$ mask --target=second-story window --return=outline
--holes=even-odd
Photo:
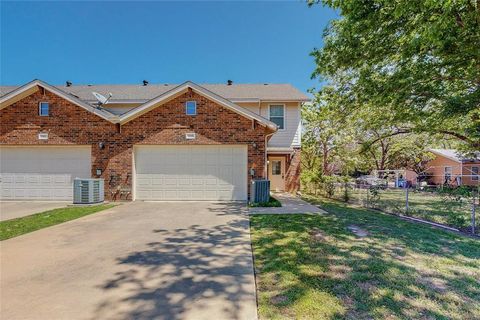
[[[39,105],[39,115],[42,116],[49,116],[49,103],[47,102],[40,102]]]
[[[197,110],[196,101],[187,101],[186,104],[186,115],[195,115],[197,114]]]
[[[270,121],[274,122],[279,128],[280,129],[284,129],[285,127],[285,106],[283,105],[270,105],[269,110],[269,117]]]

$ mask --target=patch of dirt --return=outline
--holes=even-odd
[[[450,254],[454,252],[448,247],[444,246],[443,246],[442,245],[441,250],[444,254],[445,253]]]
[[[426,286],[435,291],[438,291],[443,292],[449,289],[448,288],[446,281],[438,278],[432,277],[418,277],[418,282]]]
[[[332,278],[333,279],[340,280],[344,280],[348,278],[352,271],[352,268],[348,266],[338,264],[340,265],[333,265],[329,266],[329,269],[328,276]]]
[[[367,230],[361,228],[361,227],[354,225],[349,225],[347,228],[353,233],[357,236],[362,238],[368,236],[369,234]]]
[[[375,283],[365,282],[356,283],[358,284],[356,285],[362,290],[366,292],[367,292],[371,293],[377,289],[377,285]]]
[[[287,302],[289,298],[283,295],[277,295],[270,298],[270,302],[275,305],[281,304]]]
[[[318,242],[323,242],[328,240],[328,238],[324,233],[323,231],[317,228],[313,228],[309,233],[311,238],[315,241]]]

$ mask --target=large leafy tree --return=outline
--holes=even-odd
[[[459,140],[468,151],[480,150],[480,0],[425,0],[421,1],[401,0],[320,0],[324,4],[338,10],[341,15],[339,19],[332,21],[324,33],[324,47],[313,51],[317,66],[314,75],[331,84],[335,89],[335,94],[342,99],[345,108],[369,114],[368,120],[375,126],[388,126],[387,135],[421,132],[449,136]]]
[[[355,147],[354,129],[349,124],[348,115],[339,112],[340,106],[336,103],[338,102],[332,88],[327,87],[322,91],[322,95],[317,95],[312,104],[305,104],[302,109],[302,118],[304,122],[304,133],[302,139],[302,159],[304,168],[318,177],[341,173],[345,174],[355,166],[355,155],[352,151]]]

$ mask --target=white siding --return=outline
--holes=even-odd
[[[294,102],[288,102],[284,103],[278,102],[280,103],[261,103],[261,106],[257,103],[237,103],[241,106],[264,117],[264,118],[269,119],[269,105],[272,104],[276,105],[281,104],[285,105],[285,130],[279,130],[270,138],[268,145],[270,147],[299,147],[301,144],[301,126],[300,103]]]
[[[104,106],[104,109],[116,115],[120,115],[129,111],[138,106],[140,105],[138,104],[108,104]]]

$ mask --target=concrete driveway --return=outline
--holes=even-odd
[[[0,221],[3,221],[21,217],[30,215],[53,209],[65,207],[71,204],[73,202],[63,201],[56,202],[54,201],[0,201]]]
[[[238,204],[228,204],[197,202],[136,202],[126,204],[89,216],[1,242],[1,303],[0,318],[5,319],[222,319],[256,319],[256,301],[248,218],[243,207]]]

